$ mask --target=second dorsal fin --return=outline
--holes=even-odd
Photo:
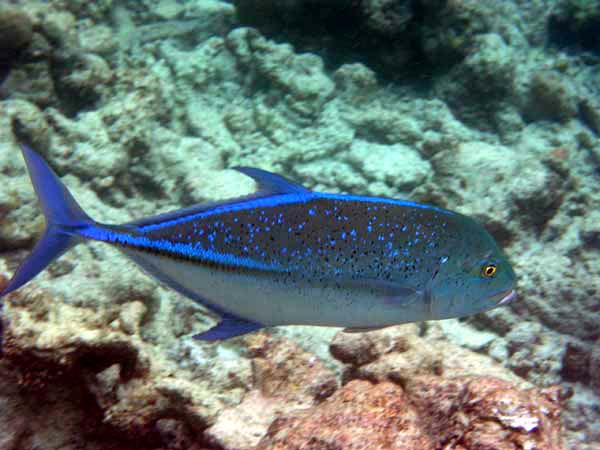
[[[192,206],[175,211],[165,213],[129,222],[123,226],[134,226],[143,231],[149,231],[150,229],[161,228],[174,222],[180,221],[213,208],[221,207],[271,195],[277,195],[294,193],[299,194],[307,194],[313,192],[299,184],[294,183],[279,175],[260,169],[249,167],[233,167],[232,169],[237,171],[255,180],[258,185],[257,191],[248,195],[217,201],[200,203]]]
[[[255,180],[258,185],[258,195],[301,193],[308,193],[312,191],[279,175],[261,169],[250,167],[242,167],[238,166],[232,168]]]

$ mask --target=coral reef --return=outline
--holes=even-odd
[[[506,14],[507,9],[512,12],[512,5],[505,6],[500,2],[453,1],[437,0],[400,1],[384,0],[341,0],[331,1],[309,0],[296,0],[281,2],[271,0],[239,1],[235,2],[241,22],[257,27],[268,36],[283,36],[300,50],[318,53],[328,62],[337,65],[351,60],[365,62],[375,67],[384,76],[394,78],[401,74],[414,74],[411,67],[418,63],[420,73],[459,63],[475,44],[477,36],[503,27],[501,15],[497,20],[490,20],[491,15]]]
[[[338,333],[329,347],[333,331],[294,326],[216,345],[196,343],[188,337],[213,323],[203,310],[139,273],[112,249],[95,244],[77,246],[24,289],[4,299],[2,321],[8,338],[0,370],[0,448],[143,448],[192,449],[294,448],[314,437],[323,448],[368,448],[364,441],[398,443],[416,439],[421,447],[490,448],[490,439],[502,439],[503,448],[560,448],[558,408],[568,449],[589,450],[600,446],[600,334],[600,219],[600,117],[595,3],[569,0],[529,2],[321,0],[210,0],[110,2],[14,0],[0,10],[0,30],[12,30],[11,57],[0,90],[0,251],[0,276],[7,278],[29,250],[44,226],[10,127],[15,118],[93,218],[114,224],[199,202],[248,194],[255,184],[228,168],[238,165],[253,165],[276,171],[316,189],[388,196],[432,203],[477,217],[503,245],[519,276],[519,302],[475,317],[358,334]],[[428,418],[443,414],[452,421],[436,429]],[[502,414],[503,399],[516,409]],[[231,432],[243,422],[244,433]],[[350,425],[355,433],[340,435]]]

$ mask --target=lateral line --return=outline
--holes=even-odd
[[[133,236],[126,233],[112,231],[96,227],[90,227],[81,231],[80,234],[93,240],[110,243],[115,245],[144,251],[149,253],[168,257],[174,260],[192,262],[209,267],[226,269],[231,271],[242,269],[249,272],[286,272],[282,267],[261,263],[250,258],[239,257],[234,255],[213,252],[194,245],[163,240],[154,240],[144,236]]]

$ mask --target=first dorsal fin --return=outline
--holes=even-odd
[[[242,167],[238,166],[232,168],[255,180],[258,185],[258,192],[263,195],[274,194],[307,193],[311,192],[310,190],[279,175],[261,169],[250,167]]]

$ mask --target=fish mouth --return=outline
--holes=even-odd
[[[514,289],[510,289],[493,295],[488,298],[492,301],[498,302],[498,306],[507,304],[513,302],[517,298],[517,294]]]

